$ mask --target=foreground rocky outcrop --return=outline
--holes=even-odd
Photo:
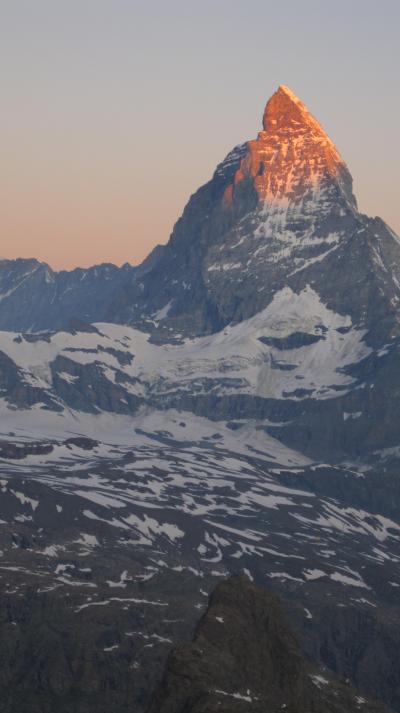
[[[367,701],[349,686],[332,680],[330,676],[311,667],[304,659],[291,632],[285,624],[278,600],[268,592],[254,585],[244,576],[235,576],[217,586],[211,597],[208,609],[198,626],[193,642],[176,648],[169,657],[164,677],[149,708],[147,713],[211,713],[215,712],[264,713],[284,710],[288,713],[309,713],[314,710],[320,713],[352,713],[361,710],[370,713],[389,710],[380,704]]]

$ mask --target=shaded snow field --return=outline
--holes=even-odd
[[[60,355],[79,365],[97,364],[106,380],[121,385],[120,374],[126,375],[131,381],[122,382],[126,393],[144,398],[151,392],[152,398],[167,398],[176,393],[248,394],[268,398],[288,398],[299,400],[308,396],[318,399],[336,398],[339,391],[343,394],[355,384],[355,380],[347,371],[348,367],[366,357],[371,351],[363,340],[365,332],[354,327],[349,316],[337,314],[326,307],[312,288],[308,286],[297,295],[288,287],[277,292],[269,306],[253,317],[210,336],[187,340],[179,345],[158,345],[150,343],[148,334],[130,327],[103,323],[96,325],[99,333],[76,333],[59,332],[32,342],[9,332],[0,332],[2,349],[22,371],[23,379],[27,384],[45,389],[62,406],[62,399],[53,389],[51,364]],[[67,371],[64,364],[57,374],[67,386],[74,387],[79,380],[78,376]],[[156,314],[161,322],[172,307],[170,302]],[[8,406],[4,401],[2,411]]]

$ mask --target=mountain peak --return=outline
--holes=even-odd
[[[280,92],[284,93],[290,97],[295,101],[300,101],[296,94],[286,85],[282,84],[279,86],[277,91]]]
[[[288,100],[294,104],[301,107],[301,108],[306,109],[304,104],[295,93],[295,92],[285,85],[281,84],[278,88],[274,95],[271,97],[269,101],[276,95],[285,97],[287,101]]]
[[[263,118],[263,131],[274,131],[278,128],[284,127],[298,129],[305,126],[321,135],[323,135],[329,143],[332,143],[321,125],[310,112],[306,106],[290,88],[284,85],[280,85],[277,90],[268,101],[265,108]]]
[[[230,205],[234,196],[235,189],[245,178],[250,178],[262,203],[298,203],[304,199],[315,201],[318,193],[322,197],[321,189],[337,186],[349,204],[355,207],[355,201],[351,189],[351,177],[336,147],[323,128],[293,91],[283,84],[278,89],[267,102],[263,117],[263,128],[259,133],[257,139],[247,142],[246,154],[242,159],[234,178],[233,184],[227,188],[224,198],[225,205]]]

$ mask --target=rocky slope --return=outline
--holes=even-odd
[[[244,577],[234,577],[218,586],[211,596],[208,608],[197,628],[193,642],[175,649],[169,656],[164,676],[147,713],[209,713],[216,712],[261,713],[285,710],[289,713],[308,713],[313,710],[322,713],[355,713],[361,710],[370,713],[387,710],[384,706],[369,702],[350,687],[333,680],[329,674],[311,667],[303,658],[292,634],[286,625],[277,599],[265,591],[253,585]]]
[[[0,329],[4,330],[34,332],[60,329],[68,327],[71,320],[77,319],[81,322],[90,322],[105,318],[109,305],[124,286],[128,285],[155,265],[163,250],[162,246],[157,246],[141,265],[136,267],[126,264],[120,268],[112,264],[102,264],[86,269],[79,268],[69,271],[55,271],[47,264],[34,259],[0,260]]]
[[[399,403],[398,338],[377,347],[369,344],[366,330],[352,322],[351,317],[329,310],[312,287],[308,286],[298,294],[287,287],[278,292],[264,310],[251,318],[212,335],[174,344],[161,345],[153,343],[151,334],[131,327],[98,323],[90,327],[77,324],[69,330],[38,335],[0,332],[0,409],[3,419],[12,421],[14,409],[67,412],[136,414],[140,408],[178,409],[218,421],[239,421],[241,428],[254,421],[269,434],[313,459],[337,462],[361,460],[367,465],[379,457],[386,458],[399,443]]]
[[[20,698],[7,699],[7,690],[18,690],[21,675],[24,681],[23,697],[31,702],[31,711],[71,710],[71,699],[79,712],[129,709],[142,713],[172,644],[188,637],[215,584],[231,572],[244,571],[258,584],[278,593],[310,659],[355,682],[362,694],[377,697],[400,710],[400,678],[397,655],[400,642],[399,586],[400,538],[399,486],[396,472],[392,475],[390,495],[382,493],[382,479],[354,464],[340,467],[311,461],[267,435],[263,424],[217,423],[182,412],[141,412],[135,417],[118,415],[68,414],[41,410],[15,411],[1,424],[0,463],[0,601],[5,613],[0,621],[0,648],[5,676],[0,681],[0,698],[7,700],[6,713],[26,713]],[[15,651],[20,651],[18,668],[13,664]],[[8,647],[11,630],[14,649]],[[47,611],[53,612],[49,627]]]

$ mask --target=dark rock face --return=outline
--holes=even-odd
[[[0,260],[0,330],[33,332],[62,329],[75,324],[80,331],[85,331],[82,324],[104,320],[109,306],[124,286],[130,283],[156,265],[164,250],[163,246],[157,246],[140,266],[136,267],[126,264],[119,268],[112,264],[103,264],[86,269],[78,268],[71,271],[54,271],[46,264],[33,259]]]
[[[54,448],[54,443],[34,442],[29,441],[25,443],[19,443],[19,444],[4,440],[0,440],[0,458],[10,460],[20,460],[32,455],[47,455],[53,452]],[[76,436],[68,438],[64,441],[64,445],[70,448],[74,446],[86,451],[89,451],[99,445],[95,440],[89,438]]]
[[[23,370],[17,366],[11,358],[0,350],[0,392],[1,396],[5,396],[10,403],[17,407],[25,408],[29,408],[39,403],[42,404],[45,409],[60,410],[60,406],[57,403],[57,401],[47,390],[30,383],[25,379]]]
[[[85,322],[89,322],[101,319],[106,307],[121,284],[134,278],[135,268],[128,265],[122,268],[106,264],[87,269],[77,269],[70,272],[65,271],[55,272],[47,265],[36,260],[17,259],[0,261],[0,329],[15,331],[33,331],[61,329],[68,326],[70,319],[75,318]]]
[[[81,364],[64,356],[58,356],[51,365],[53,386],[65,404],[74,409],[91,413],[95,413],[101,410],[110,412],[131,414],[135,412],[142,402],[137,396],[129,393],[123,386],[123,382],[133,385],[136,381],[125,374],[121,374],[121,384],[117,381],[118,371],[115,383],[106,378],[100,364],[95,361],[89,364]],[[117,362],[122,359],[117,354]]]
[[[1,710],[5,713],[92,713],[142,713],[165,661],[165,656],[170,644],[171,625],[163,622],[164,607],[135,606],[122,607],[117,598],[124,598],[124,593],[117,590],[112,601],[103,600],[104,606],[81,608],[77,590],[63,596],[53,592],[38,592],[33,583],[23,595],[13,596],[2,588],[0,594],[0,678]],[[187,606],[182,597],[178,597],[176,608],[171,611],[171,618],[177,619]],[[90,573],[82,571],[78,580],[81,586],[95,586]],[[78,563],[71,561],[63,573],[64,577],[75,571]],[[33,546],[28,540],[16,540],[15,545],[21,549]],[[135,591],[137,602],[146,597],[139,591]],[[160,646],[153,648],[154,642],[158,643],[155,628],[159,633]],[[180,625],[181,637],[186,634]]]
[[[234,577],[219,585],[211,596],[208,610],[198,625],[193,642],[177,648],[170,654],[164,676],[147,713],[208,713],[225,711],[243,713],[286,710],[290,713],[308,713],[313,710],[322,713],[352,713],[360,710],[373,712],[384,711],[385,707],[365,700],[350,687],[336,682],[328,675],[311,667],[302,656],[294,638],[284,621],[278,600],[272,595],[252,584],[245,577]]]
[[[0,458],[15,460],[22,459],[29,455],[45,455],[51,453],[53,449],[52,444],[34,443],[30,443],[23,445],[12,443],[5,441],[4,442],[0,441]]]
[[[395,606],[387,609],[370,607],[363,610],[354,608],[334,607],[322,604],[314,623],[314,631],[318,633],[318,644],[315,640],[313,645],[307,649],[314,660],[319,661],[343,680],[349,680],[367,696],[385,701],[396,710],[400,710],[400,672],[398,662],[398,654],[400,647],[399,614],[396,601]],[[300,635],[303,642],[307,636],[303,630]]]

